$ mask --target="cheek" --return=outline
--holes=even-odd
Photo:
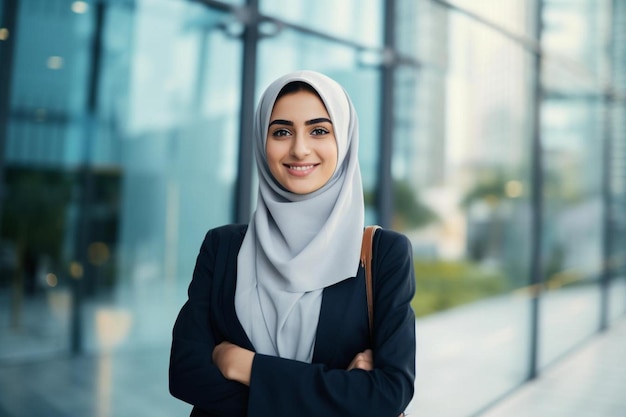
[[[337,165],[338,157],[338,150],[335,142],[329,144],[325,150],[325,158],[330,164],[333,168],[332,167],[333,173],[335,170]]]
[[[266,151],[266,157],[267,161],[270,166],[274,165],[280,157],[280,149],[274,141],[269,141],[267,142]]]
[[[266,161],[270,172],[272,176],[276,179],[280,177],[282,173],[281,170],[282,166],[282,162],[285,156],[285,147],[283,142],[279,141],[268,141],[266,148]]]

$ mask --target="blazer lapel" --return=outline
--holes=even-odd
[[[365,287],[363,269],[359,268],[357,276],[345,280],[324,289],[313,357],[313,363],[324,363],[330,366],[343,366],[346,359],[345,352],[346,343],[345,339],[360,335],[364,336],[363,341],[359,340],[348,341],[348,345],[354,344],[359,346],[367,342],[367,306],[365,294]]]

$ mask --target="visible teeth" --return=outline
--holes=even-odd
[[[309,165],[307,166],[289,166],[290,169],[303,171],[306,170],[313,168],[314,165]]]

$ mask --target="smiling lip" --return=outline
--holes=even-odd
[[[310,164],[284,164],[290,174],[296,176],[303,177],[301,176],[306,176],[312,172],[319,164],[312,163]]]

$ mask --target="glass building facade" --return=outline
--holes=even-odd
[[[321,0],[316,2],[269,0],[2,0],[0,8],[0,365],[86,352],[96,354],[168,347],[175,316],[183,303],[201,241],[208,228],[231,222],[247,223],[255,202],[256,182],[249,140],[255,103],[266,85],[282,73],[303,68],[324,72],[342,84],[353,99],[360,119],[360,158],[366,197],[366,221],[404,232],[413,243],[417,290],[413,303],[418,341],[416,395],[409,410],[415,415],[468,417],[491,405],[626,313],[626,0],[488,0]]]

